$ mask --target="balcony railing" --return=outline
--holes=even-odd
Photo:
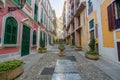
[[[88,10],[88,14],[90,14],[93,10],[93,5],[91,6],[89,6]]]

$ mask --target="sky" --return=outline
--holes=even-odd
[[[51,5],[54,10],[55,10],[57,18],[59,18],[62,14],[63,8],[64,0],[50,0]]]

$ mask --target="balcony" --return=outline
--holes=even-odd
[[[91,13],[93,10],[93,6],[94,5],[90,6],[88,10],[88,14],[92,14]]]
[[[79,16],[82,11],[84,10],[86,6],[86,2],[85,1],[80,3],[79,3],[75,13],[75,16]]]

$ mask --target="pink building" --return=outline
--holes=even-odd
[[[17,7],[18,5],[18,0],[9,0],[11,1],[5,0],[7,1],[4,0],[0,1],[0,60],[9,59],[9,58],[18,57],[24,56],[30,54],[31,51],[33,51],[37,50],[37,47],[39,47],[40,39],[38,36],[42,30],[47,36],[49,33],[49,32],[46,28],[42,26],[39,19],[40,15],[37,14],[40,14],[39,7],[40,0],[26,0],[26,2],[24,6],[21,10],[11,11],[9,11],[9,7]],[[50,35],[51,37],[51,34]]]

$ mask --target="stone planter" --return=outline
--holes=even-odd
[[[85,57],[92,60],[98,60],[99,59],[99,55],[96,55],[86,54]]]
[[[76,51],[82,51],[82,49],[80,48],[75,48]]]
[[[71,48],[75,48],[75,46],[70,46]]]
[[[0,72],[0,80],[13,80],[17,77],[19,76],[24,72],[23,65],[21,65],[21,66],[15,69],[8,71]]]
[[[47,50],[39,50],[39,53],[43,53],[47,52]]]
[[[59,55],[60,57],[64,57],[65,56],[64,51],[66,49],[60,49],[60,54]]]

